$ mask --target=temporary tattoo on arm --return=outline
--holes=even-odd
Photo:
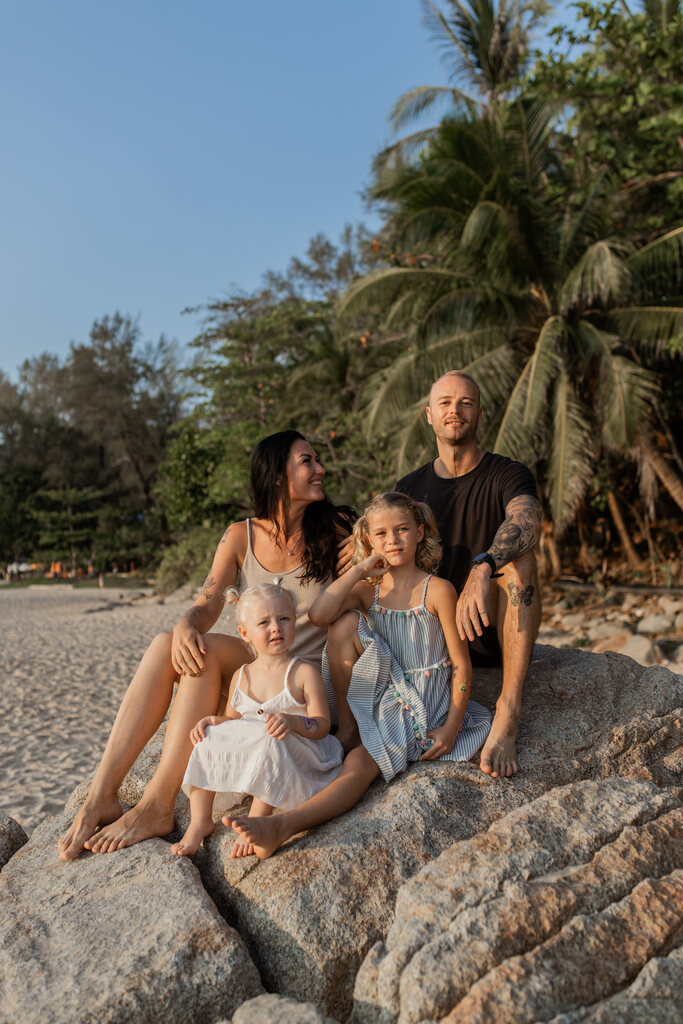
[[[466,682],[460,682],[457,687],[458,692],[466,696],[469,695],[470,688]]]
[[[304,723],[306,730],[308,731],[318,726],[318,723],[316,719],[303,716],[300,716]]]
[[[526,606],[531,606],[535,589],[533,585],[529,585],[522,589],[516,583],[510,583],[507,588],[510,595],[510,599],[513,606],[516,607],[521,603]]]
[[[541,508],[539,501],[529,495],[521,495],[511,500],[505,508],[506,517],[496,533],[493,543],[489,550],[499,569],[535,545],[540,534]]]

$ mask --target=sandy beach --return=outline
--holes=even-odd
[[[30,832],[46,815],[60,811],[68,794],[96,767],[124,691],[147,644],[157,632],[172,628],[182,610],[178,603],[161,604],[149,597],[140,598],[133,590],[73,589],[69,585],[21,588],[0,587],[0,652],[3,668],[0,703],[0,808]]]

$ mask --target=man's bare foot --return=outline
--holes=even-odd
[[[76,858],[83,850],[87,841],[94,836],[98,827],[104,825],[108,825],[120,818],[122,813],[122,806],[115,796],[90,804],[86,801],[77,813],[69,829],[58,841],[58,847],[60,858],[65,861]]]
[[[482,750],[480,764],[481,770],[495,778],[511,777],[518,772],[518,766],[516,754],[516,743],[518,715],[511,711],[501,709],[497,709],[490,732]]]
[[[202,820],[195,823],[191,822],[186,832],[180,841],[171,846],[171,852],[178,855],[185,856],[191,856],[195,854],[204,838],[211,834],[214,829],[214,823],[212,819]]]
[[[230,851],[229,856],[231,858],[235,858],[254,855],[254,847],[252,843],[247,840],[239,838],[235,841]]]
[[[283,814],[265,817],[256,817],[240,816],[232,817],[226,814],[222,819],[223,823],[238,833],[242,840],[253,846],[253,853],[260,859],[265,859],[271,856],[284,841],[290,837],[292,833],[287,829]]]
[[[127,847],[149,838],[167,836],[174,828],[174,816],[173,809],[162,808],[154,804],[145,804],[143,800],[121,816],[118,820],[103,828],[84,843],[85,848],[95,853],[104,853]]]

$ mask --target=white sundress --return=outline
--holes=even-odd
[[[428,611],[425,602],[430,575],[425,582],[420,606],[403,610],[388,608],[378,603],[379,582],[376,587],[373,603],[366,616],[359,613],[358,634],[365,650],[354,665],[348,693],[348,703],[357,722],[362,743],[380,768],[383,778],[387,781],[406,769],[408,762],[417,760],[432,744],[426,732],[445,724],[451,700],[451,664],[445,638],[438,617]],[[470,759],[483,745],[491,726],[491,716],[488,710],[470,699],[452,752],[440,756],[438,760],[464,761]],[[326,649],[323,658],[323,675],[329,674]]]
[[[267,701],[259,703],[241,690],[242,675],[245,665],[241,667],[231,704],[243,717],[206,728],[206,738],[194,746],[183,781],[183,791],[193,786],[219,793],[249,794],[275,807],[287,809],[297,806],[320,791],[340,773],[343,759],[343,749],[336,737],[329,735],[319,740],[291,733],[282,739],[273,738],[266,731],[265,714],[272,712],[305,715],[305,705],[297,702],[289,689],[288,678],[293,665],[298,659],[293,657],[286,668],[283,689]]]

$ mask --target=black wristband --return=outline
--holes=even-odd
[[[471,567],[474,568],[487,563],[491,569],[491,573],[490,578],[492,579],[501,577],[503,573],[497,572],[497,567],[495,561],[489,552],[483,552],[473,558]]]

